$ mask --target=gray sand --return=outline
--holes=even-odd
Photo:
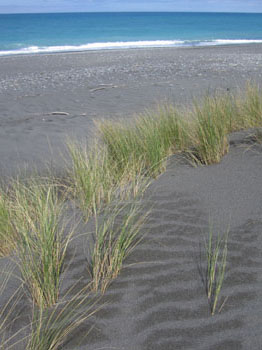
[[[92,119],[115,117],[130,117],[135,113],[143,112],[145,108],[153,108],[156,104],[167,101],[177,104],[192,102],[192,98],[218,90],[234,92],[238,86],[242,87],[248,79],[262,82],[262,44],[241,46],[209,47],[126,50],[57,54],[8,57],[0,57],[0,165],[2,173],[9,173],[18,167],[24,167],[27,163],[39,165],[51,159],[57,168],[60,163],[58,155],[64,148],[66,136],[90,139],[94,133]],[[68,115],[52,115],[58,111],[68,113]]]

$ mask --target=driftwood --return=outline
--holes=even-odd
[[[56,112],[49,113],[49,115],[63,115],[67,116],[70,114],[66,112],[54,111]]]
[[[95,92],[101,90],[103,90],[109,88],[117,88],[117,86],[112,84],[100,84],[100,86],[89,90],[91,92]]]

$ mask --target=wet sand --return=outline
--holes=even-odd
[[[167,171],[150,185],[143,200],[147,208],[153,208],[143,231],[144,239],[127,259],[119,277],[109,287],[102,300],[106,305],[74,333],[63,349],[71,350],[102,349],[137,350],[165,350],[170,349],[215,350],[262,349],[262,273],[262,146],[252,142],[249,131],[230,135],[230,151],[217,165],[193,167],[178,156],[173,156],[169,161]],[[132,117],[132,112],[138,112],[167,97],[170,101],[182,103],[208,91],[234,89],[248,79],[255,79],[261,84],[262,46],[245,46],[206,48],[142,50],[21,57],[1,59],[1,78],[4,74],[2,66],[6,66],[6,78],[1,80],[2,97],[6,98],[1,104],[1,121],[0,154],[2,162],[9,170],[32,158],[38,166],[48,153],[48,148],[44,142],[47,135],[53,144],[55,161],[59,159],[58,151],[62,150],[65,135],[71,134],[92,139],[92,118],[119,116]],[[222,298],[228,298],[220,313],[211,316],[201,274],[205,268],[203,257],[204,240],[212,222],[215,234],[229,230],[227,271],[221,293]],[[64,291],[80,278],[83,284],[88,282],[85,249],[86,242],[75,240],[68,252],[76,257],[64,276]],[[29,301],[24,296],[20,304],[20,313],[13,330],[21,328],[27,322]],[[11,280],[0,304],[5,301],[18,284],[17,280]],[[14,87],[15,76],[19,79],[18,66],[24,70],[16,91]],[[53,111],[66,112],[70,115],[50,115]],[[113,68],[122,63],[119,75]],[[41,65],[43,73],[43,80],[38,73]],[[4,265],[7,259],[0,259],[0,267]],[[32,93],[41,95],[33,97],[24,97]],[[11,103],[15,96],[25,96],[18,99]],[[50,88],[56,82],[62,86]],[[24,90],[20,87],[23,79],[25,85]],[[72,83],[68,82],[70,72]],[[11,141],[16,142],[16,149]]]

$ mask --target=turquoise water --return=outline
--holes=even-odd
[[[241,43],[262,42],[262,14],[224,13],[63,13],[58,14],[20,14],[0,15],[0,55],[23,54],[50,52],[91,50],[125,48],[206,45],[213,45]]]

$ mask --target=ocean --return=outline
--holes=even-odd
[[[55,52],[77,51],[111,49],[120,49],[151,47],[172,47],[256,43],[262,43],[262,13],[257,14],[253,13],[246,14],[242,13],[152,13],[67,13],[33,14],[0,14],[0,55],[27,54]]]

